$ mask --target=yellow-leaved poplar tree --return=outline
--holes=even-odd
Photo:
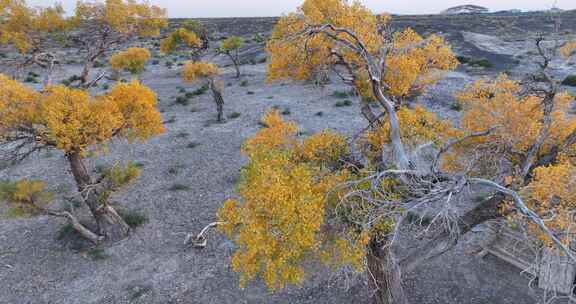
[[[229,57],[233,64],[235,68],[236,72],[236,78],[240,78],[241,74],[239,66],[240,64],[239,51],[244,44],[243,38],[236,36],[231,36],[223,40],[219,48],[219,52]]]
[[[574,146],[576,142],[576,119],[569,113],[574,97],[565,92],[559,91],[556,82],[549,82],[553,86],[543,95],[539,93],[524,94],[520,84],[504,75],[492,80],[480,80],[470,85],[457,95],[465,110],[461,125],[465,132],[471,133],[492,128],[490,134],[460,142],[444,160],[444,165],[447,171],[460,171],[469,166],[476,175],[495,178],[502,177],[511,189],[517,190],[530,208],[537,214],[547,219],[546,224],[558,238],[568,246],[574,239],[570,223],[575,207],[572,201],[572,183],[575,171],[573,165],[575,161]],[[517,212],[514,203],[501,207],[513,224],[520,226],[528,226],[535,236],[548,246],[554,245],[551,236],[545,233],[534,222],[525,222],[525,215]],[[475,163],[470,162],[471,154],[479,156]]]
[[[74,47],[84,56],[82,60],[83,68],[80,75],[69,79],[74,86],[81,87],[95,86],[102,77],[94,79],[88,79],[91,70],[95,63],[104,56],[106,52],[136,37],[143,37],[156,36],[160,34],[160,30],[168,25],[165,10],[145,2],[130,0],[78,1],[75,8],[75,15],[66,18],[63,8],[58,5],[52,7],[40,8],[31,7],[23,0],[6,0],[0,3],[0,45],[9,45],[14,47],[23,54],[25,65],[36,64],[46,69],[45,86],[51,85],[52,80],[51,76],[55,65],[62,61],[57,58],[56,48],[61,46]],[[67,41],[75,41],[70,46]]]
[[[70,24],[64,16],[64,10],[59,4],[52,7],[40,8],[33,8],[28,6],[24,0],[5,0],[0,3],[0,44],[14,46],[20,53],[31,54],[36,54],[42,51],[42,48],[47,47],[45,43],[53,35],[61,34],[69,28]]]
[[[108,202],[109,195],[116,189],[134,179],[138,175],[134,166],[129,166],[122,170],[111,171],[98,177],[91,176],[86,165],[86,157],[99,152],[105,152],[107,143],[113,138],[124,137],[130,142],[147,140],[164,132],[161,116],[156,107],[157,101],[156,94],[149,88],[136,81],[118,84],[112,88],[110,92],[102,95],[92,96],[85,90],[69,88],[62,85],[50,86],[40,93],[4,75],[0,75],[0,85],[3,89],[0,95],[0,141],[6,160],[13,162],[20,161],[35,152],[44,149],[59,149],[65,154],[82,200],[88,206],[98,226],[97,231],[90,231],[85,227],[79,227],[70,214],[59,215],[70,219],[79,232],[94,242],[119,240],[129,233],[129,227]],[[39,208],[45,212],[50,212],[44,208]]]
[[[215,65],[211,63],[203,61],[189,61],[184,64],[181,74],[183,80],[190,83],[198,81],[210,89],[217,109],[217,121],[220,122],[224,121],[224,111],[223,109],[224,105],[223,92],[224,87],[222,82],[217,79],[217,77],[220,73],[220,69]]]
[[[391,177],[382,174],[386,181],[376,183],[370,182],[376,169],[390,167],[409,171],[412,167],[403,141],[409,137],[415,145],[429,140],[440,146],[450,137],[446,132],[458,133],[450,126],[419,106],[415,110],[402,108],[410,98],[424,90],[426,86],[437,82],[443,73],[456,68],[457,60],[444,39],[438,36],[423,37],[410,29],[395,33],[387,33],[385,29],[390,21],[389,15],[376,15],[357,1],[351,2],[339,0],[305,0],[297,11],[280,18],[266,47],[271,59],[268,69],[268,79],[272,81],[280,79],[309,80],[326,70],[335,70],[345,84],[352,86],[362,97],[362,112],[372,126],[365,142],[373,145],[364,150],[369,161],[362,165],[348,155],[353,148],[343,137],[331,131],[320,132],[301,142],[294,137],[293,125],[274,123],[279,118],[269,114],[265,122],[268,126],[246,142],[244,150],[250,158],[240,190],[241,199],[226,202],[220,217],[228,234],[236,240],[240,247],[233,259],[233,265],[244,281],[259,275],[273,288],[283,287],[285,283],[301,282],[303,275],[302,262],[313,252],[320,260],[340,266],[353,265],[358,270],[364,270],[366,264],[375,278],[373,282],[379,291],[375,298],[381,300],[387,298],[390,290],[403,291],[399,284],[397,267],[383,267],[394,259],[392,252],[381,249],[389,242],[388,236],[395,224],[395,216],[381,216],[376,213],[395,214],[401,210],[398,206],[407,191]],[[291,234],[284,228],[276,230],[275,223],[288,223],[293,231],[309,230],[306,245],[296,251],[284,238]],[[300,194],[305,195],[314,208],[308,216],[290,206],[298,203]],[[303,175],[298,178],[309,185],[291,185],[289,176],[295,174],[292,169]],[[370,157],[376,154],[383,154],[385,145],[391,146],[392,157]],[[275,211],[259,217],[262,211],[281,205],[284,211]],[[269,181],[279,182],[270,192],[262,190]],[[375,112],[369,102],[376,103],[385,116]],[[270,252],[273,256],[260,255],[255,252]],[[305,222],[309,216],[315,223]],[[323,185],[315,189],[315,182]],[[379,117],[386,117],[386,121],[381,121]]]
[[[43,82],[47,84],[51,82],[51,73],[57,61],[57,59],[52,49],[55,41],[62,41],[65,36],[72,27],[72,22],[64,16],[64,9],[58,4],[51,7],[39,8],[29,7],[25,0],[5,0],[0,3],[0,46],[7,46],[16,50],[23,58],[23,65],[35,65],[47,71]]]
[[[161,52],[166,53],[171,53],[181,48],[184,48],[190,51],[191,59],[197,60],[198,58],[199,52],[205,48],[205,43],[203,39],[192,29],[185,27],[180,27],[174,31],[169,34],[166,38],[162,39],[160,47]]]
[[[73,38],[79,42],[81,50],[86,53],[83,69],[78,78],[80,86],[95,85],[88,78],[90,71],[97,60],[103,56],[105,52],[119,45],[136,37],[151,37],[160,35],[160,30],[167,26],[166,11],[145,1],[121,0],[107,0],[103,2],[97,1],[78,1],[74,15],[71,19],[76,26]]]
[[[232,238],[239,246],[232,259],[233,269],[241,274],[241,286],[258,276],[262,277],[270,289],[281,289],[287,284],[301,284],[305,276],[304,262],[313,255],[330,265],[337,266],[352,264],[362,270],[364,247],[368,240],[365,233],[337,233],[325,234],[325,228],[332,224],[328,219],[333,218],[335,203],[339,193],[328,191],[349,178],[351,174],[340,162],[348,152],[348,144],[343,136],[332,131],[326,130],[303,140],[298,139],[297,134],[298,129],[295,123],[284,121],[277,110],[273,110],[264,117],[263,124],[267,125],[244,143],[243,152],[250,158],[242,173],[243,179],[239,186],[240,199],[226,201],[219,213],[219,220],[224,223],[220,228]]]

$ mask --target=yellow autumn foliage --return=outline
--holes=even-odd
[[[7,130],[14,129],[20,127],[31,127],[35,124],[41,121],[39,114],[39,104],[38,100],[41,98],[41,94],[15,80],[14,80],[3,74],[0,74],[0,86],[3,90],[0,90],[0,141]]]
[[[121,70],[125,70],[133,74],[137,74],[141,73],[144,69],[146,62],[152,57],[148,49],[142,48],[128,48],[128,49],[115,53],[117,54],[112,55],[109,61],[113,69],[117,71]]]
[[[110,100],[117,109],[121,116],[122,120],[122,127],[116,131],[131,140],[147,141],[145,140],[165,132],[161,115],[157,108],[157,97],[155,92],[151,89],[138,81],[133,81],[129,83],[120,83],[113,87],[109,93],[103,96],[104,98]]]
[[[0,45],[10,45],[14,47],[21,53],[26,53],[32,50],[42,47],[42,43],[48,35],[62,32],[70,28],[71,23],[66,20],[63,8],[59,5],[43,8],[32,8],[23,0],[2,0],[0,3]]]
[[[203,46],[203,42],[194,31],[189,30],[183,27],[180,27],[165,38],[161,42],[160,49],[162,53],[169,53],[175,50],[179,45],[183,45],[189,48],[199,48]]]
[[[576,52],[576,41],[569,41],[562,47],[561,47],[559,51],[562,57],[567,58],[575,54]]]
[[[133,35],[142,37],[155,36],[160,35],[160,30],[168,25],[165,10],[157,6],[149,4],[147,1],[139,2],[135,0],[105,0],[104,2],[86,1],[79,1],[76,6],[75,16],[71,20],[78,25],[84,25],[106,27],[124,35]]]
[[[61,85],[48,87],[42,95],[4,75],[0,75],[0,84],[5,90],[0,91],[0,140],[10,140],[10,136],[15,132],[22,131],[34,134],[41,143],[52,146],[67,152],[76,152],[85,153],[87,148],[93,145],[104,144],[114,136],[122,135],[131,140],[135,139],[144,140],[164,132],[161,116],[156,107],[156,95],[152,90],[136,81],[118,84],[107,94],[92,97],[84,90],[74,89]]]
[[[530,208],[546,219],[546,225],[568,246],[576,235],[576,228],[574,224],[576,209],[576,164],[565,155],[560,157],[559,163],[550,166],[537,168],[534,173],[534,179],[523,191]],[[534,231],[545,244],[551,247],[554,243],[545,235],[544,235],[536,225],[532,224],[530,228]]]
[[[351,173],[345,169],[330,171],[321,162],[330,162],[342,156],[337,154],[347,152],[346,142],[342,136],[330,131],[324,131],[303,141],[297,139],[297,126],[292,122],[285,122],[277,110],[269,112],[262,121],[267,127],[260,130],[244,144],[243,151],[249,157],[249,161],[242,171],[242,180],[238,188],[240,199],[227,200],[218,214],[219,220],[226,223],[220,228],[239,246],[232,259],[233,269],[239,273],[242,286],[257,277],[262,277],[270,289],[274,290],[282,288],[287,284],[300,284],[305,276],[304,262],[311,256],[316,256],[326,263],[334,266],[353,265],[359,270],[363,269],[366,245],[370,235],[349,233],[342,235],[328,234],[326,218],[333,215],[333,209],[342,193],[334,188],[351,178]],[[328,157],[313,151],[314,147],[328,153]]]
[[[253,136],[247,139],[243,145],[242,151],[251,158],[256,158],[259,153],[265,152],[268,150],[289,150],[296,145],[298,128],[294,122],[284,120],[278,110],[273,110],[265,115],[261,122],[267,127],[260,130]]]
[[[505,75],[501,75],[495,80],[480,80],[472,84],[457,95],[458,101],[462,103],[465,109],[465,113],[460,127],[467,133],[484,131],[495,127],[494,131],[487,136],[477,138],[467,143],[482,144],[504,148],[520,153],[526,153],[538,136],[543,126],[542,123],[543,113],[541,97],[530,95],[522,97],[518,96],[520,88],[517,82],[511,80]],[[542,154],[548,152],[551,147],[560,143],[576,128],[576,121],[568,114],[570,105],[573,99],[570,95],[563,93],[556,96],[555,107],[552,113],[552,125],[549,133],[540,152]]]
[[[220,46],[220,51],[224,52],[228,52],[232,51],[237,50],[243,46],[244,42],[242,38],[237,36],[232,36],[227,38],[223,41],[222,42]]]
[[[115,106],[109,99],[103,98],[92,99],[90,95],[85,91],[81,90],[72,89],[62,85],[57,85],[49,88],[45,96],[41,101],[41,115],[48,132],[48,138],[56,143],[56,147],[67,152],[77,151],[84,152],[88,146],[107,141],[113,136],[115,130],[122,126],[122,118],[119,112]]]
[[[392,95],[398,97],[406,97],[422,91],[427,86],[435,83],[441,79],[442,73],[438,71],[446,71],[455,69],[458,64],[457,59],[442,37],[433,35],[426,39],[426,40],[410,28],[402,32],[396,33],[393,38],[392,49],[386,60],[387,70],[384,76],[384,82],[390,87],[389,92]],[[414,48],[412,46],[422,44],[422,46]]]
[[[184,80],[188,82],[192,82],[200,78],[210,78],[218,75],[220,72],[217,66],[211,63],[206,62],[202,61],[187,61],[183,67],[181,75]]]
[[[46,190],[46,186],[44,182],[37,180],[22,179],[14,182],[6,181],[0,181],[0,202],[7,202],[10,209],[10,213],[15,216],[26,216],[35,215],[41,212],[41,209],[48,207],[53,198],[53,193]]]
[[[427,85],[432,84],[439,80],[439,72],[454,69],[457,65],[457,60],[443,38],[433,35],[425,39],[412,30],[408,29],[395,35],[391,42],[384,39],[380,31],[391,19],[385,15],[376,15],[357,1],[329,0],[306,0],[297,12],[286,15],[279,20],[267,45],[267,50],[272,58],[268,70],[268,80],[288,78],[299,80],[311,79],[316,71],[334,65],[342,59],[353,67],[356,88],[365,97],[372,96],[365,63],[358,53],[337,43],[326,35],[320,34],[300,35],[307,25],[317,26],[330,25],[339,28],[344,28],[355,34],[371,55],[377,58],[382,48],[387,47],[389,51],[385,59],[386,70],[382,85],[390,95],[401,98],[420,91]],[[355,43],[354,39],[345,34],[330,30],[329,34],[348,43]],[[339,53],[341,58],[334,56],[333,52]]]
[[[346,155],[351,151],[345,137],[331,130],[323,130],[305,139],[300,146],[300,154],[303,160],[311,162],[326,163],[333,163],[338,161],[341,156]]]

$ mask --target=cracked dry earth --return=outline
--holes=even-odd
[[[186,106],[173,104],[178,87],[194,88],[180,81],[177,70],[158,66],[149,67],[142,77],[143,82],[153,88],[161,99],[160,106],[167,128],[166,133],[144,144],[129,145],[121,140],[111,144],[110,153],[89,159],[91,168],[131,160],[143,165],[142,176],[113,199],[129,209],[139,209],[149,217],[149,222],[135,230],[130,238],[105,249],[106,259],[95,260],[89,256],[87,248],[78,248],[73,241],[57,238],[62,221],[47,217],[23,219],[0,218],[0,304],[117,303],[367,303],[368,294],[361,280],[343,279],[317,265],[311,264],[308,279],[302,287],[294,286],[277,293],[270,293],[261,282],[255,282],[242,289],[238,287],[237,277],[228,264],[234,245],[217,232],[210,232],[208,245],[204,250],[187,249],[182,243],[186,232],[198,232],[205,224],[214,221],[216,212],[226,198],[233,197],[240,170],[245,160],[239,151],[243,141],[260,127],[258,122],[267,109],[276,105],[290,113],[286,117],[297,122],[305,135],[328,127],[352,135],[365,127],[356,102],[350,107],[335,107],[334,91],[346,89],[337,81],[321,89],[311,85],[288,82],[265,83],[266,64],[241,66],[248,86],[241,86],[240,81],[232,78],[233,70],[228,68],[223,78],[227,85],[225,92],[226,114],[237,112],[241,115],[222,124],[214,123],[215,110],[209,93],[196,97]],[[466,235],[463,244],[439,258],[405,275],[407,291],[412,303],[462,303],[481,304],[536,303],[538,292],[529,290],[529,281],[521,276],[520,271],[494,258],[479,259],[467,252],[465,244],[476,236]],[[61,196],[74,194],[73,180],[62,153],[41,153],[19,165],[0,172],[0,179],[34,178],[42,179]],[[456,118],[458,113],[450,110],[451,98],[449,93],[469,82],[471,77],[462,72],[454,72],[421,97],[421,102],[447,117]],[[176,184],[188,186],[182,191],[170,190]]]

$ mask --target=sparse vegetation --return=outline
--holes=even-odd
[[[93,260],[97,261],[104,260],[109,258],[109,256],[103,248],[96,247],[98,248],[89,249],[86,253],[87,256]]]
[[[563,80],[561,84],[567,86],[571,86],[576,87],[576,75],[569,75]]]
[[[335,107],[345,107],[350,106],[352,105],[352,101],[347,99],[345,100],[339,101],[335,103]]]
[[[120,209],[118,212],[119,214],[130,227],[134,229],[135,228],[142,226],[148,222],[149,220],[148,216],[142,212],[137,210],[126,210]]]
[[[237,112],[233,112],[229,114],[228,117],[228,118],[233,119],[235,119],[241,116],[241,113]]]
[[[173,184],[169,189],[169,191],[176,191],[174,192],[183,191],[188,191],[190,190],[190,186],[184,184],[176,183],[177,184]]]
[[[336,98],[345,99],[343,98],[348,98],[349,96],[348,92],[344,91],[334,91],[332,95],[333,96]]]

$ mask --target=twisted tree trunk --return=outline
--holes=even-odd
[[[223,114],[224,100],[222,94],[222,85],[217,83],[215,79],[210,79],[208,83],[210,89],[212,93],[217,110],[217,121],[220,122],[224,121],[224,112]]]
[[[83,157],[77,152],[72,152],[67,155],[71,170],[82,198],[89,208],[96,222],[97,228],[97,234],[103,237],[106,242],[114,242],[122,239],[128,236],[130,228],[123,219],[119,215],[112,206],[110,206],[107,200],[109,190],[94,184],[85,166]]]
[[[233,53],[229,51],[225,51],[224,54],[229,57],[233,64],[236,73],[235,78],[240,78],[241,74],[240,69],[240,64],[239,55],[238,51],[237,51]]]
[[[383,93],[379,83],[372,79],[372,86],[373,92],[375,96],[380,103],[385,109],[388,116],[388,121],[390,125],[390,134],[389,134],[393,148],[393,151],[395,159],[395,163],[398,169],[403,170],[409,169],[413,169],[413,166],[410,161],[408,157],[401,138],[400,127],[399,121],[394,106],[390,100]]]
[[[377,304],[409,304],[404,292],[401,283],[402,281],[400,268],[393,253],[386,242],[373,239],[368,243],[367,265],[368,263],[368,281],[370,289],[372,303]]]

